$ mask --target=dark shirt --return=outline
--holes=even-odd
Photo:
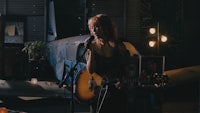
[[[125,73],[125,69],[127,65],[129,57],[129,52],[126,50],[124,45],[119,45],[119,47],[115,47],[114,49],[114,53],[113,56],[109,57],[107,57],[100,55],[96,53],[94,53],[95,60],[96,64],[95,72],[100,75],[100,76],[105,77],[109,79],[121,79],[122,77]]]
[[[106,83],[109,83],[108,87],[108,91],[106,95],[106,97],[101,108],[100,113],[110,113],[110,109],[113,113],[124,113],[125,111],[125,104],[126,98],[124,90],[116,88],[114,84],[116,80],[121,80],[121,79],[126,73],[126,71],[125,71],[128,65],[129,61],[129,53],[128,51],[122,43],[119,44],[119,45],[114,48],[114,52],[113,56],[109,57],[107,57],[97,54],[99,53],[94,53],[95,60],[96,66],[94,71],[99,75],[103,77],[103,79],[107,81]],[[94,101],[94,102],[92,105],[94,109],[93,113],[96,109],[96,107],[97,101]],[[97,94],[98,96],[98,93]]]

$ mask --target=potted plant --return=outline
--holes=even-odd
[[[46,53],[48,49],[46,43],[42,41],[29,41],[31,42],[26,42],[25,41],[24,46],[22,50],[22,51],[28,54],[28,59],[31,60],[36,60],[43,59],[45,55],[45,53]]]

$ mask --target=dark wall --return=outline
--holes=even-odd
[[[84,27],[85,9],[85,4],[84,0],[75,0],[71,1],[61,0],[55,0],[55,15],[56,25],[57,35],[58,35],[57,39],[80,35],[85,33]]]
[[[185,58],[184,60],[183,58],[183,62],[186,62],[186,64],[190,64],[188,63],[195,64],[200,64],[200,55],[198,51],[198,50],[200,47],[200,32],[199,28],[200,24],[200,9],[199,4],[200,2],[198,0],[194,0],[190,1],[184,0],[184,13],[183,28],[183,32],[182,30],[183,36],[183,46],[182,50],[184,54]]]
[[[13,76],[14,72],[15,69],[16,71],[18,66],[19,68],[19,65],[17,65],[17,61],[18,63],[20,59],[21,50],[23,46],[23,43],[16,44],[15,42],[13,43],[5,43],[4,41],[5,35],[4,37],[5,27],[2,25],[8,22],[19,21],[24,23],[24,37],[23,35],[24,42],[29,41],[33,41],[37,40],[46,41],[46,1],[49,1],[47,0],[0,0],[0,18],[3,18],[3,21],[0,22],[0,73],[1,77],[4,76],[5,78],[9,78]],[[22,75],[22,73],[18,73],[18,75]],[[22,70],[17,70],[20,71]]]
[[[3,62],[2,64],[3,60],[3,46],[2,48],[3,44],[2,46],[3,38],[3,30],[4,32],[3,27],[3,21],[1,16],[0,19],[0,76],[2,76],[3,72]]]
[[[151,1],[152,5],[152,15],[154,19],[160,21],[160,32],[162,33],[166,33],[169,39],[169,42],[163,50],[162,53],[163,54],[167,56],[167,63],[170,63],[176,67],[182,67],[194,65],[198,65],[200,64],[200,60],[199,59],[200,55],[198,54],[197,49],[200,48],[200,43],[199,45],[200,37],[199,27],[200,25],[199,19],[200,14],[199,11],[200,9],[198,0],[189,0],[191,1],[185,0],[153,0]]]
[[[26,21],[25,20],[26,28],[26,35],[25,37],[26,41],[39,40],[46,40],[46,5],[46,1],[49,1],[47,0],[1,0],[0,3],[0,14],[3,16],[21,17],[23,17]]]

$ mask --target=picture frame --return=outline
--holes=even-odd
[[[24,43],[25,33],[25,18],[23,17],[7,16],[4,19],[4,42],[2,43],[9,44],[22,44]]]
[[[138,85],[142,87],[148,86],[155,87],[163,87],[164,85],[163,83],[167,81],[167,77],[163,75],[163,73],[165,69],[165,56],[141,56],[140,59],[139,80]]]
[[[159,74],[163,74],[163,73],[165,70],[165,56],[141,56],[140,63],[140,75],[145,71],[147,75],[151,75],[156,73]]]

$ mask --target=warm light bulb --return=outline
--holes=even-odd
[[[150,34],[155,34],[156,32],[156,28],[150,28],[149,31]]]
[[[167,36],[163,35],[161,35],[161,42],[166,42],[168,40]]]
[[[156,41],[149,41],[149,46],[151,47],[155,47]]]

